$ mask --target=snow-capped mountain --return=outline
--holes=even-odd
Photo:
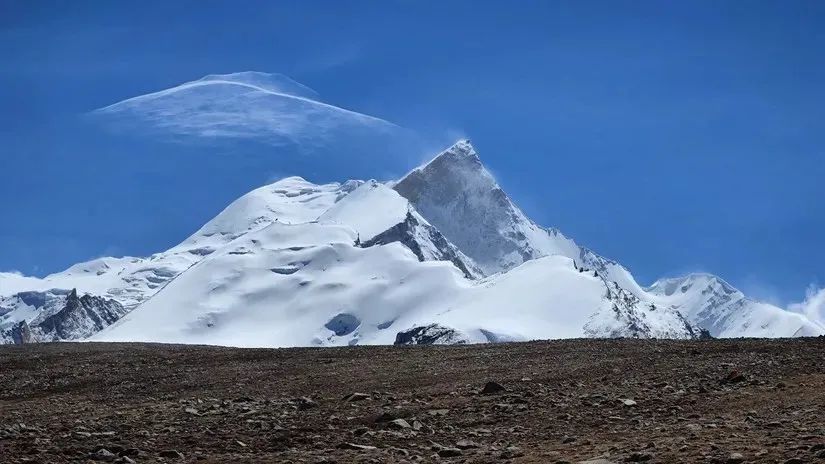
[[[119,258],[102,258],[75,265],[64,271],[38,279],[13,273],[0,273],[0,342],[9,340],[8,335],[3,336],[4,330],[22,321],[32,324],[41,313],[49,313],[61,303],[48,295],[67,295],[71,289],[113,300],[129,311],[148,299],[170,281],[205,257],[247,233],[277,221],[285,223],[300,223],[313,220],[337,201],[359,185],[361,181],[352,181],[342,184],[315,185],[297,177],[283,179],[277,183],[256,189],[238,199],[186,240],[169,250],[144,258],[127,257]],[[47,297],[35,300],[24,297],[29,292],[44,293]],[[43,304],[19,304],[21,292],[26,301],[43,301]]]
[[[580,246],[557,230],[544,228],[531,221],[510,199],[483,165],[474,149],[468,141],[462,140],[440,154],[428,163],[413,170],[395,184],[393,188],[410,201],[412,205],[462,251],[475,261],[486,275],[507,271],[529,260],[550,255],[563,255],[588,268],[596,270],[627,287],[635,285],[625,268]]]
[[[658,280],[646,290],[659,305],[670,307],[679,311],[696,324],[708,330],[713,337],[763,337],[786,336],[815,336],[823,333],[823,328],[801,314],[783,310],[772,305],[749,299],[741,292],[717,276],[706,274],[692,274],[682,277]]]
[[[526,217],[499,186],[483,165],[469,141],[460,141],[424,165],[413,170],[394,185],[395,190],[410,201],[418,211],[449,240],[476,262],[487,275],[498,272],[506,272],[526,261],[544,256],[559,255],[572,258],[579,266],[597,271],[605,280],[616,283],[625,291],[649,305],[676,309],[693,323],[706,330],[714,337],[783,337],[825,334],[825,328],[801,315],[787,311],[772,305],[751,300],[718,277],[707,275],[691,275],[676,279],[663,280],[646,289],[639,285],[628,270],[619,264],[580,246],[557,230],[542,228]],[[671,288],[680,288],[678,293]]]
[[[0,298],[0,318],[7,315],[16,321],[0,331],[0,342],[4,339],[19,343],[35,341],[55,341],[87,338],[115,322],[129,311],[114,300],[86,294],[79,296],[75,288],[70,291],[56,289],[43,292],[31,291],[18,293],[10,297]]]
[[[640,287],[627,269],[582,247],[558,231],[537,226],[514,205],[485,168],[469,142],[461,141],[395,183],[353,181],[318,185],[294,176],[246,193],[177,247],[146,258],[101,258],[40,279],[0,273],[0,342],[87,338],[106,341],[153,341],[255,346],[280,346],[415,343],[463,343],[574,337],[630,337],[699,338],[707,331],[714,336],[791,336],[824,334],[825,329],[804,316],[750,300],[717,277],[695,275],[659,281],[649,288]]]
[[[693,328],[674,310],[653,311],[626,297],[593,273],[578,269],[570,258],[553,256],[531,261],[509,272],[474,282],[450,260],[427,260],[450,252],[462,262],[465,270],[473,266],[423,220],[407,201],[387,186],[371,181],[358,187],[313,221],[289,224],[274,222],[239,238],[202,260],[116,324],[94,336],[93,340],[116,341],[143,340],[170,342],[214,343],[243,346],[283,346],[394,343],[399,332],[435,323],[452,331],[454,339],[469,342],[515,340],[554,337],[608,336],[671,337],[686,338],[694,335]],[[401,240],[379,242],[374,240],[395,229],[410,233]],[[424,227],[424,233],[416,233],[415,227]]]

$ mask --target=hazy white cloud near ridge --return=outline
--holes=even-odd
[[[787,310],[805,315],[807,318],[825,328],[825,288],[817,288],[811,284],[806,293],[806,297],[803,302],[790,304]]]

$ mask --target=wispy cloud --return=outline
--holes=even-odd
[[[142,127],[158,130],[166,134],[210,139],[219,138],[252,139],[275,145],[285,144],[306,145],[321,144],[335,137],[403,133],[407,130],[385,120],[342,108],[323,102],[316,92],[282,75],[253,72],[244,72],[224,75],[212,75],[165,90],[131,98],[97,110],[92,113],[116,128],[133,130]]]
[[[825,288],[817,288],[812,285],[807,290],[805,300],[799,303],[794,303],[788,306],[788,310],[794,312],[804,315],[812,321],[817,323],[825,328]]]
[[[23,273],[18,270],[11,269],[13,270],[1,271],[0,272],[0,277],[23,277],[24,275]]]

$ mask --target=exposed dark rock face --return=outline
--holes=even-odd
[[[40,339],[44,341],[79,339],[87,337],[110,325],[122,317],[127,311],[124,307],[114,300],[86,294],[79,297],[75,288],[66,296],[66,302],[62,309],[40,320],[32,321],[35,327]]]
[[[708,340],[714,338],[709,331],[696,325],[691,324],[686,318],[679,313],[679,315],[682,319],[685,325],[686,330],[691,334],[691,339],[702,340]]]
[[[645,304],[632,293],[622,288],[615,282],[609,282],[603,279],[607,291],[606,296],[612,303],[612,316],[623,324],[618,328],[613,325],[602,325],[603,315],[596,313],[585,326],[585,334],[590,337],[605,338],[686,338],[695,339],[711,337],[707,331],[691,324],[681,313],[676,312],[676,316],[681,323],[665,332],[656,332],[648,321],[648,314],[661,309],[652,304]],[[599,276],[598,272],[594,270],[594,276]]]
[[[360,326],[361,322],[357,317],[347,313],[340,313],[328,321],[325,325],[326,328],[334,332],[335,335],[340,336],[348,335],[352,333]]]
[[[26,344],[34,342],[30,327],[26,321],[21,321],[11,329],[11,338],[14,344]]]
[[[48,296],[46,292],[30,291],[19,292],[16,296],[27,305],[35,307],[41,307],[45,306],[48,300]]]
[[[450,261],[469,279],[477,278],[481,273],[468,258],[461,253],[455,246],[448,242],[444,236],[434,227],[416,217],[412,212],[408,212],[404,221],[398,224],[367,241],[358,243],[359,247],[366,248],[376,245],[382,245],[394,242],[399,242],[408,248],[417,256],[420,261]]]
[[[477,263],[488,274],[508,269],[522,262],[536,257],[521,229],[512,225],[521,219],[521,213],[517,211],[503,191],[483,166],[475,151],[468,141],[461,141],[443,152],[429,163],[411,172],[395,185],[394,189],[411,203],[432,225],[436,227],[453,243]],[[502,257],[518,254],[521,258],[513,262],[502,262]]]
[[[467,340],[462,334],[454,329],[434,324],[415,327],[405,331],[398,332],[394,345],[427,345],[466,344]]]

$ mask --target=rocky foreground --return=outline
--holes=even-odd
[[[195,346],[65,343],[0,347],[0,462],[438,462],[698,462],[721,463],[758,462],[800,463],[825,461],[825,337],[811,339],[675,341],[583,340],[444,347],[356,347],[325,349],[237,349]]]

